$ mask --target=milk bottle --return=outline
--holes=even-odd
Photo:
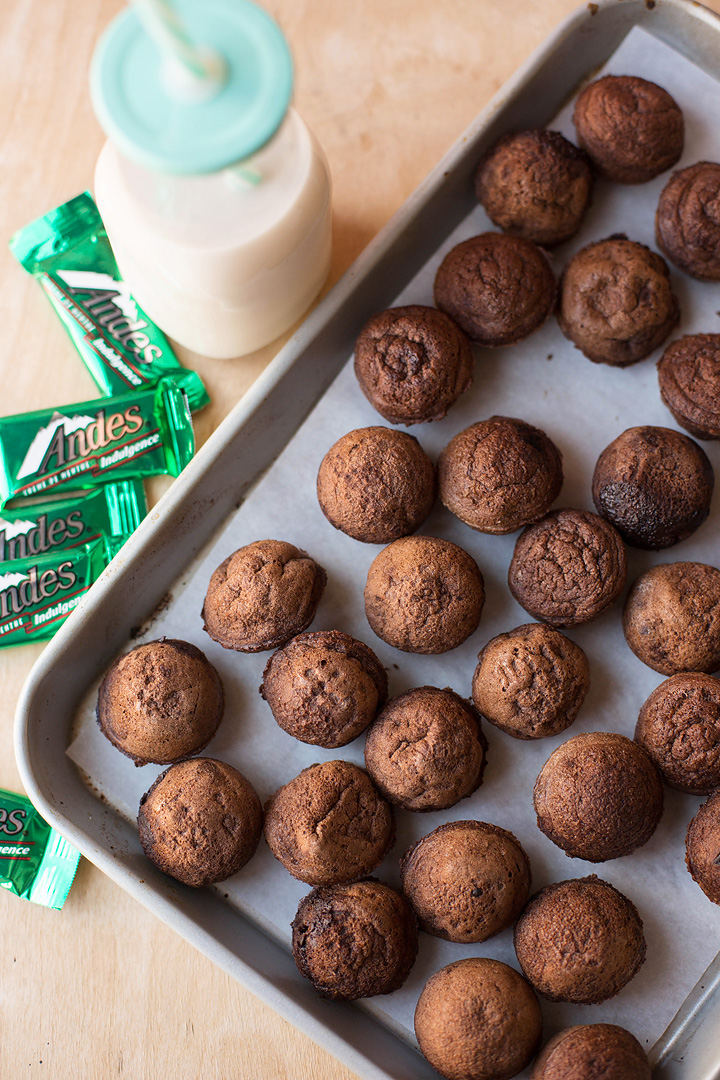
[[[173,339],[194,351],[219,359],[245,355],[274,340],[302,316],[319,292],[328,274],[331,242],[329,169],[321,147],[289,103],[292,89],[292,62],[282,33],[267,14],[248,0],[143,0],[112,23],[98,45],[91,74],[93,104],[108,138],[97,163],[94,193],[121,271],[140,307]]]

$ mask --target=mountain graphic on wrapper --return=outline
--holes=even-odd
[[[108,274],[90,271],[74,270],[58,270],[57,274],[71,289],[82,291],[106,291],[114,293],[113,304],[131,321],[138,321],[138,308],[125,281],[121,279],[117,280]]]
[[[37,521],[20,520],[13,522],[6,521],[0,516],[0,536],[4,535],[5,539],[9,541],[20,535],[26,535],[29,531],[37,526]]]
[[[61,427],[65,435],[85,428],[94,421],[95,417],[83,415],[68,417],[56,411],[46,426],[38,430],[27,451],[24,459],[17,474],[17,479],[22,479],[35,474],[40,468],[57,430]]]
[[[28,575],[15,572],[10,572],[0,575],[0,593],[7,589],[18,585],[24,581],[29,580]]]

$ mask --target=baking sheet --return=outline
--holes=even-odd
[[[382,422],[359,391],[349,362],[280,458],[173,593],[173,602],[140,641],[164,635],[186,638],[202,648],[221,673],[227,694],[226,718],[207,751],[236,765],[252,780],[262,800],[312,762],[342,757],[362,764],[363,739],[334,752],[300,744],[279,729],[257,691],[268,654],[249,656],[227,652],[204,635],[199,612],[212,569],[233,550],[256,539],[276,536],[306,549],[327,569],[330,582],[312,629],[340,628],[368,642],[388,668],[392,696],[427,682],[468,695],[477,653],[490,638],[530,619],[507,591],[506,574],[516,537],[486,537],[467,528],[439,505],[421,530],[459,543],[475,557],[483,573],[488,597],[479,630],[458,650],[434,657],[405,655],[375,638],[365,620],[361,596],[368,566],[380,547],[360,544],[331,529],[315,499],[315,475],[325,450],[348,429]],[[566,738],[581,731],[612,730],[632,736],[639,707],[662,677],[642,665],[623,643],[619,604],[594,623],[568,632],[588,653],[593,686],[575,725],[563,735],[534,743],[516,742],[488,724],[483,726],[490,745],[484,784],[473,796],[446,812],[418,815],[398,812],[398,840],[392,854],[375,873],[397,886],[399,856],[416,839],[444,821],[475,817],[513,830],[532,860],[533,890],[555,880],[596,872],[627,894],[637,905],[645,924],[649,957],[637,977],[614,999],[596,1007],[543,1003],[547,1035],[570,1023],[604,1021],[627,1025],[648,1048],[657,1039],[716,952],[720,913],[693,884],[684,866],[684,832],[701,800],[667,790],[664,818],[650,842],[630,857],[597,865],[569,859],[535,827],[531,796],[533,781],[548,755]],[[591,364],[562,337],[553,319],[521,345],[496,351],[478,350],[474,386],[440,423],[411,428],[433,459],[459,429],[495,413],[521,417],[544,429],[563,451],[566,480],[557,504],[591,509],[590,480],[598,452],[626,427],[642,423],[676,426],[660,402],[653,360],[622,371]],[[687,148],[680,165],[719,157],[720,85],[671,48],[636,27],[602,71],[641,75],[665,85],[684,109]],[[137,769],[110,746],[95,726],[93,692],[80,710],[76,738],[68,752],[104,798],[132,821],[140,798],[161,769],[151,766]],[[239,875],[215,888],[284,944],[299,900],[309,889],[289,876],[262,843],[257,855]],[[653,247],[653,215],[666,174],[649,184],[626,188],[599,183],[582,232],[552,256],[557,272],[577,248],[619,230]],[[426,978],[441,965],[468,955],[492,956],[516,966],[510,930],[476,946],[462,946],[421,935],[420,954],[408,982],[399,992],[359,1004],[411,1042],[414,1005]],[[692,538],[662,553],[629,552],[629,581],[651,564],[691,558],[716,564],[719,499],[709,519]],[[683,315],[679,333],[718,330],[718,288],[672,273]],[[398,296],[397,303],[432,303],[432,281],[439,261],[454,244],[492,226],[479,206],[469,215],[428,264]],[[572,102],[551,125],[573,139]],[[720,464],[720,445],[703,444],[715,468]]]

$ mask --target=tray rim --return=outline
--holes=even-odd
[[[59,669],[65,652],[77,632],[101,606],[108,591],[143,558],[157,533],[181,506],[188,490],[198,484],[257,409],[272,393],[322,327],[339,312],[360,283],[388,251],[430,195],[439,188],[455,164],[465,156],[467,143],[478,136],[512,95],[547,62],[564,39],[588,27],[600,11],[618,7],[621,0],[600,0],[595,4],[583,4],[565,18],[504,83],[436,165],[387,222],[214,431],[192,461],[156,505],[37,660],[20,693],[15,714],[14,745],[21,780],[30,799],[42,815],[103,872],[235,978],[352,1069],[369,1080],[395,1080],[392,1076],[264,975],[229,950],[178,905],[119,864],[110,851],[100,845],[66,812],[49,799],[34,770],[29,737],[29,725],[36,701],[46,679]],[[682,1043],[708,1001],[720,988],[720,953],[706,973],[714,972],[713,984],[706,986],[696,1009],[686,1010],[693,990],[666,1031],[664,1048],[657,1065],[661,1066]],[[642,8],[662,7],[674,9],[681,17],[705,23],[720,43],[720,16],[695,0],[623,0],[622,7],[639,15],[628,22],[628,31],[642,19]],[[703,1061],[711,1070],[693,1076],[693,1080],[711,1080],[720,1075],[720,1045],[715,1047],[716,1061]]]

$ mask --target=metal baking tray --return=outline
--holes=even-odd
[[[570,16],[507,83],[282,350],[149,515],[41,656],[21,693],[16,716],[16,752],[24,787],[42,814],[93,863],[227,971],[362,1076],[374,1080],[399,1080],[437,1076],[414,1049],[358,1007],[323,1002],[298,974],[289,952],[210,890],[188,890],[153,869],[142,854],[134,828],[91,792],[66,754],[78,706],[85,693],[137,629],[163,601],[195,557],[263,475],[346,362],[359,327],[371,313],[387,306],[473,206],[471,175],[482,152],[507,130],[543,125],[614,50],[633,26],[639,25],[713,75],[720,69],[720,18],[692,0],[598,0]],[[720,954],[702,977],[650,1054],[656,1076],[665,1080],[712,1080],[720,1074]]]

